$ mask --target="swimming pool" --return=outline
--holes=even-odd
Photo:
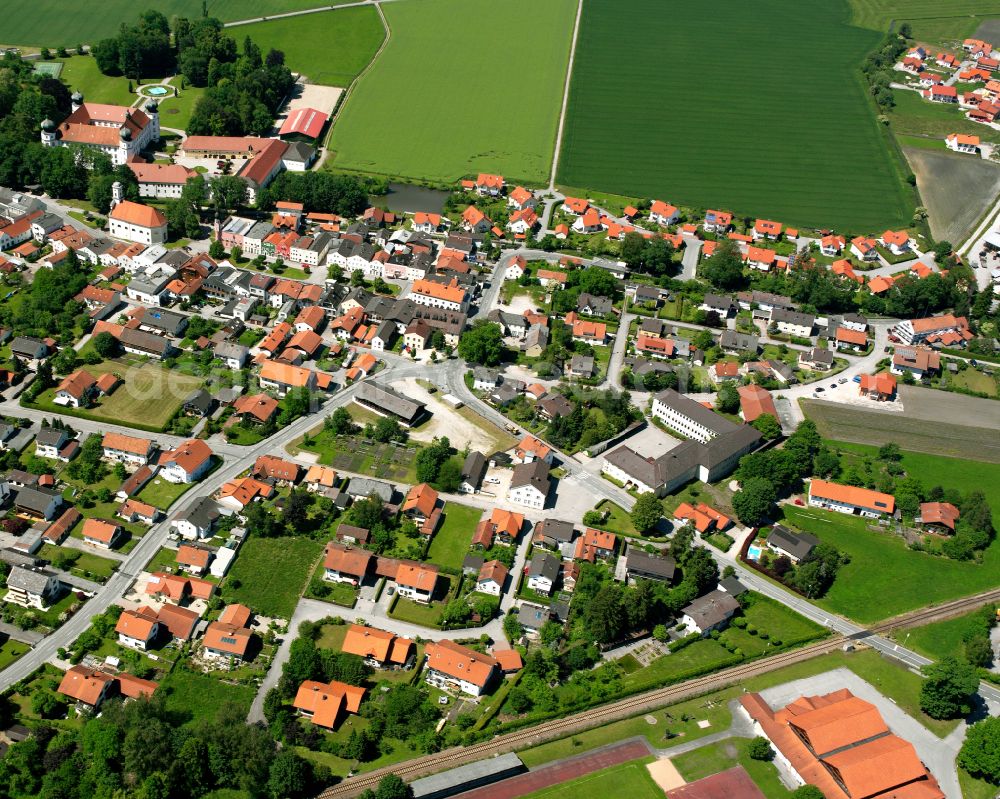
[[[146,93],[152,96],[162,96],[168,94],[168,89],[161,86],[153,87],[146,90]]]
[[[749,560],[758,561],[762,553],[762,549],[760,546],[752,545],[748,548],[747,556]]]

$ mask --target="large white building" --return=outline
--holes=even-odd
[[[142,110],[121,106],[83,102],[83,94],[77,92],[72,95],[72,112],[59,126],[49,119],[43,120],[41,127],[41,142],[46,147],[67,146],[78,146],[107,154],[116,166],[126,164],[130,159],[154,144],[160,137],[158,109],[157,102],[149,101]]]
[[[152,207],[129,201],[116,202],[109,215],[109,230],[113,237],[135,242],[149,246],[164,243],[167,238],[167,221],[162,212]],[[121,187],[117,182],[115,186],[120,194]]]

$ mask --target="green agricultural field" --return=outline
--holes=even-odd
[[[841,568],[831,589],[817,604],[862,623],[869,623],[959,597],[994,588],[1000,569],[1000,542],[996,541],[984,552],[982,563],[954,560],[908,549],[902,538],[891,533],[869,531],[865,519],[829,511],[784,505],[784,521],[795,528],[812,534],[850,556],[851,562]]]
[[[908,22],[911,26],[913,34],[919,41],[947,44],[971,36],[985,17],[1000,16],[1000,0],[949,0],[945,3],[934,0],[850,0],[853,24],[882,32],[888,31],[890,24]]]
[[[511,181],[546,183],[549,175],[576,5],[572,0],[507,0],[501,4],[480,0],[423,0],[387,4],[383,7],[392,35],[371,69],[359,80],[339,115],[329,141],[332,168],[446,182],[482,171],[503,173]],[[419,102],[410,110],[400,107],[401,92],[415,91]],[[477,45],[485,40],[498,42],[497,47]]]
[[[239,602],[266,616],[290,619],[312,569],[323,548],[322,543],[307,538],[283,537],[272,539],[250,538],[242,547],[223,588],[223,594],[227,602]]]
[[[385,32],[375,7],[367,7],[351,8],[240,26],[228,32],[240,41],[247,35],[266,53],[271,48],[285,52],[287,65],[295,71],[305,74],[313,83],[347,87],[371,60],[384,38]]]
[[[52,48],[60,46],[73,47],[81,43],[92,44],[103,38],[115,35],[122,22],[133,23],[141,12],[154,8],[170,19],[175,16],[200,17],[202,13],[202,0],[160,0],[156,2],[135,3],[130,0],[101,0],[99,11],[88,5],[66,0],[7,0],[4,4],[5,19],[0,36],[1,44],[46,46]],[[208,14],[225,21],[246,19],[316,7],[316,0],[207,0]]]
[[[879,41],[876,33],[849,26],[846,0],[807,4],[796,0],[764,0],[755,3],[727,0],[712,5],[712,13],[725,21],[727,36],[741,44],[721,57],[705,56],[719,44],[714,27],[705,25],[704,7],[695,3],[665,4],[656,0],[589,0],[584,5],[559,166],[558,183],[620,194],[656,197],[679,204],[727,208],[736,213],[771,217],[793,224],[833,226],[848,231],[907,225],[911,219],[915,197],[902,181],[902,169],[866,95],[859,68],[865,56]]]

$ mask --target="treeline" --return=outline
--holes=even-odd
[[[0,764],[0,799],[191,799],[226,790],[243,792],[254,799],[296,799],[317,794],[331,780],[327,769],[313,766],[289,747],[279,751],[266,726],[245,724],[245,710],[232,704],[221,707],[214,719],[185,724],[184,714],[168,708],[162,696],[157,696],[124,704],[116,700],[103,703],[100,717],[87,718],[79,728],[59,728],[43,723],[34,726],[31,738],[11,745]]]

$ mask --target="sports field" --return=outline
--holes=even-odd
[[[506,0],[500,4],[479,0],[421,0],[387,3],[383,7],[392,36],[370,70],[359,80],[333,127],[329,145],[334,157],[326,162],[336,168],[448,183],[481,171],[503,173],[509,180],[547,184],[576,7],[574,0]]]
[[[287,66],[307,76],[313,83],[345,87],[360,73],[371,60],[386,34],[376,10],[372,5],[358,8],[349,8],[240,26],[227,31],[240,42],[248,35],[265,53],[271,48],[285,52]]]
[[[861,81],[859,65],[879,39],[877,33],[850,26],[847,0],[808,4],[795,0],[721,0],[710,7],[712,17],[725,20],[726,38],[739,46],[720,47],[716,29],[705,24],[706,7],[697,3],[665,4],[657,0],[588,0],[584,5],[559,168],[559,183],[623,194],[655,197],[679,204],[726,208],[740,214],[765,216],[800,225],[832,226],[847,232],[906,225],[912,217],[913,193],[902,183],[901,166],[890,153],[887,133],[879,127]]]

